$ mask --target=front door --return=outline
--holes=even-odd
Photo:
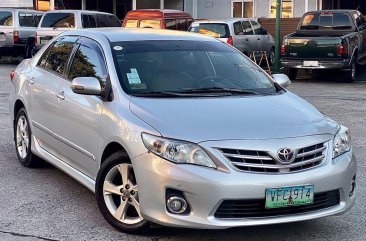
[[[103,104],[103,100],[97,96],[82,95],[74,93],[70,87],[72,80],[77,77],[95,77],[100,81],[102,89],[104,88],[107,72],[102,49],[95,41],[84,38],[79,39],[79,46],[73,58],[70,62],[71,64],[67,79],[62,82],[59,87],[59,92],[63,93],[64,99],[58,101],[55,106],[55,118],[58,120],[56,126],[56,131],[64,140],[60,147],[60,151],[70,162],[72,166],[88,176],[94,178],[96,177],[97,163],[98,144],[100,136],[99,132],[101,115],[100,108]]]
[[[62,159],[55,147],[59,142],[55,131],[57,120],[54,115],[54,108],[59,95],[58,91],[59,85],[64,79],[64,75],[69,57],[76,42],[75,38],[66,38],[62,37],[54,42],[44,53],[36,67],[27,76],[27,83],[30,87],[29,93],[31,102],[30,105],[30,116],[33,128],[33,133],[38,140],[41,147],[45,150],[61,159]]]

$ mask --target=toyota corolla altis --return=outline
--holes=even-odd
[[[125,232],[142,232],[147,230],[151,223],[180,227],[216,229],[252,225],[273,224],[306,220],[344,213],[352,207],[355,201],[356,160],[352,152],[349,130],[322,114],[307,102],[284,88],[291,82],[283,75],[269,76],[244,55],[225,43],[205,36],[166,30],[132,29],[124,30],[119,28],[65,32],[47,44],[34,58],[23,61],[11,75],[10,115],[14,128],[16,152],[20,163],[27,167],[37,165],[41,158],[61,169],[94,192],[102,215],[113,226]]]

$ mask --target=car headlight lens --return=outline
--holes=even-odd
[[[351,135],[349,129],[343,126],[340,126],[340,128],[336,135],[335,136],[333,142],[333,158],[335,158],[341,155],[346,152],[350,151],[351,147]]]
[[[145,146],[148,150],[157,155],[172,162],[179,164],[191,164],[214,168],[218,167],[215,164],[203,149],[197,145],[188,142],[176,140],[169,139],[155,136],[149,134],[143,133],[142,135],[142,139]]]

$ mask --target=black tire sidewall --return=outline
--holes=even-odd
[[[108,223],[114,227],[126,233],[132,233],[136,234],[145,233],[149,230],[150,224],[148,220],[144,220],[136,224],[124,224],[114,218],[114,217],[109,211],[105,203],[104,199],[103,190],[103,186],[105,178],[108,172],[115,166],[122,163],[130,163],[129,158],[127,154],[123,152],[116,152],[108,157],[101,166],[97,176],[95,187],[95,193],[98,206],[101,213]]]

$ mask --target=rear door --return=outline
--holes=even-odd
[[[100,97],[76,94],[72,91],[70,86],[73,79],[77,77],[96,77],[100,82],[101,88],[104,89],[107,77],[107,70],[104,55],[101,46],[93,40],[82,37],[79,41],[79,46],[75,53],[73,58],[70,62],[70,67],[67,79],[63,79],[60,83],[58,91],[63,94],[64,98],[59,100],[55,106],[55,118],[57,121],[55,124],[55,132],[59,135],[63,141],[58,144],[58,150],[68,161],[74,167],[90,177],[96,177],[97,164],[96,159],[98,147],[100,115],[99,107],[103,105],[103,101]]]
[[[63,32],[68,30],[72,30],[76,28],[76,17],[74,13],[70,12],[49,12],[44,15],[44,16],[41,21],[40,25],[37,31],[37,44],[41,47],[44,45],[53,38]]]
[[[1,10],[0,13],[0,47],[1,47],[5,45],[11,45],[15,42],[13,40],[14,20],[13,11],[7,10]]]
[[[64,75],[69,57],[75,45],[75,38],[70,38],[64,37],[55,42],[46,50],[33,71],[32,76],[29,76],[30,94],[31,103],[30,108],[31,117],[34,128],[34,133],[43,149],[44,149],[56,156],[61,157],[56,147],[60,142],[60,138],[56,131],[56,123],[59,121],[55,117],[54,109],[60,95],[59,90],[60,83],[64,80],[65,76]]]
[[[253,51],[259,51],[259,44],[257,39],[255,35],[254,36],[254,31],[251,24],[249,20],[243,20],[242,23],[244,35],[244,52],[248,54]]]

